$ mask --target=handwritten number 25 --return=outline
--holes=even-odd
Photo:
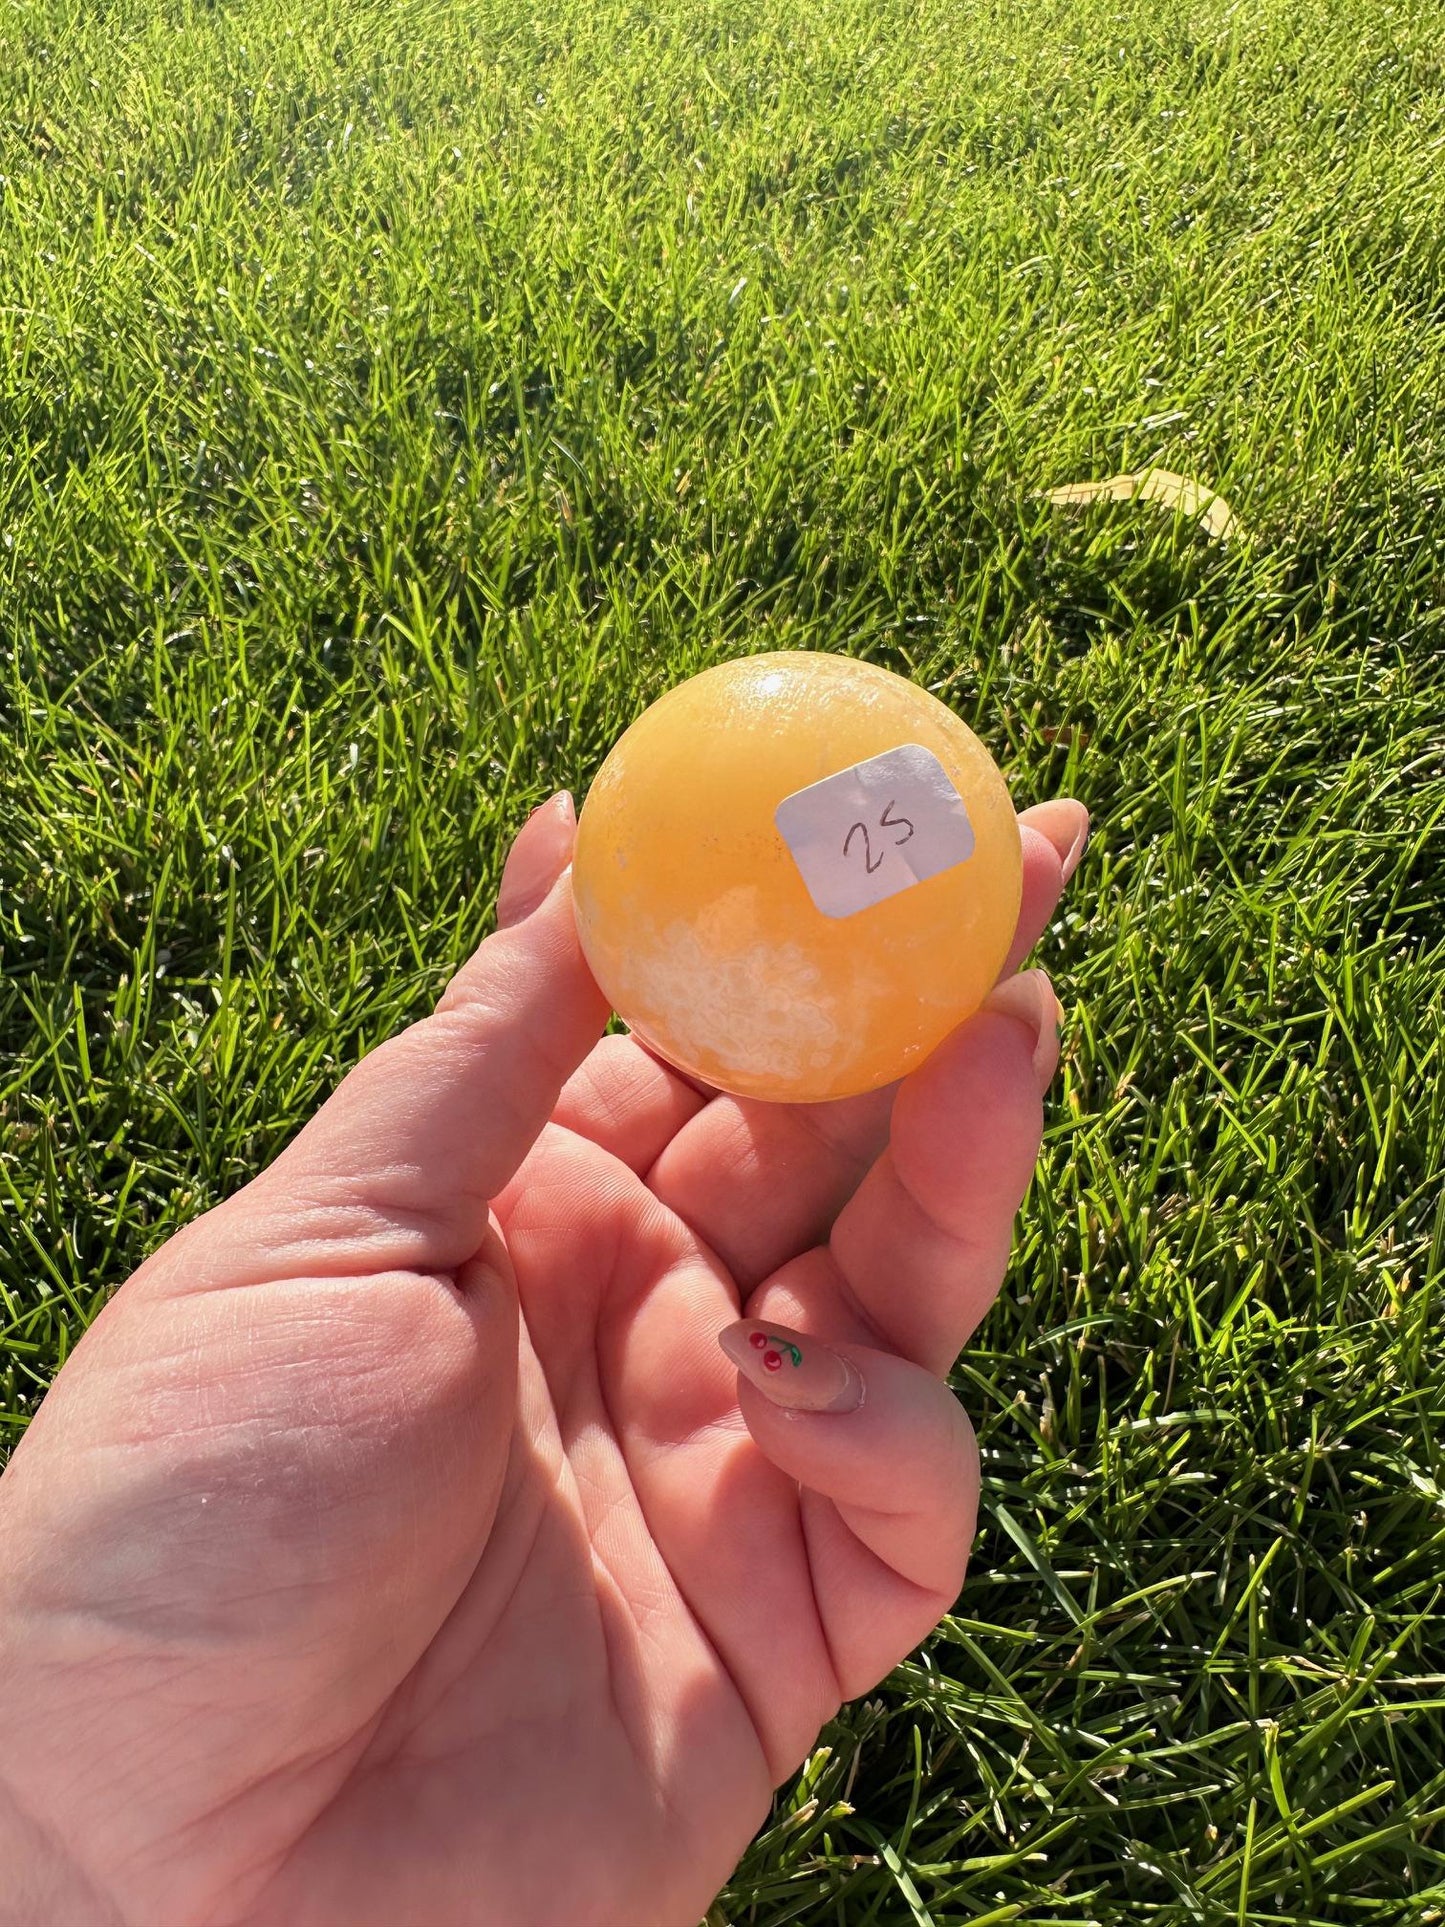
[[[861,836],[866,874],[872,875],[886,859],[886,848],[874,859],[869,827],[864,821],[856,821],[850,827],[844,840],[843,853],[845,859],[849,857],[855,838]],[[890,800],[881,813],[878,827],[884,829],[902,829],[904,833],[893,839],[893,847],[899,847],[914,835],[914,823],[905,817],[892,815],[894,801]]]

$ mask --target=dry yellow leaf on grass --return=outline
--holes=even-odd
[[[1237,518],[1226,499],[1196,480],[1166,470],[1152,469],[1096,481],[1068,485],[1046,491],[1042,499],[1058,505],[1084,504],[1100,500],[1147,500],[1174,509],[1198,520],[1209,534],[1219,540],[1239,533]]]

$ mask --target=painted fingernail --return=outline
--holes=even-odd
[[[1058,1051],[1058,1032],[1062,1011],[1048,974],[1041,969],[1032,969],[1009,978],[995,988],[981,1009],[1016,1019],[1029,1030],[1032,1040],[1032,1062],[1041,1091],[1053,1077]]]
[[[856,1410],[863,1402],[865,1389],[861,1375],[852,1363],[814,1338],[780,1325],[748,1320],[729,1326],[718,1334],[718,1343],[740,1372],[778,1407],[789,1411],[840,1413]]]
[[[513,927],[526,919],[547,897],[570,858],[576,831],[576,811],[571,793],[563,790],[550,798],[532,813],[515,841],[505,863],[497,901],[498,928]]]

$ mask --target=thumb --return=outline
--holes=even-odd
[[[498,928],[508,928],[522,922],[543,902],[562,871],[570,864],[576,837],[577,821],[574,800],[568,791],[559,792],[533,812],[516,839],[505,862],[497,902]]]
[[[224,1258],[194,1274],[192,1251],[189,1285],[245,1283],[286,1273],[312,1276],[396,1269],[454,1271],[487,1240],[490,1202],[510,1181],[546,1122],[564,1084],[600,1037],[610,1011],[582,956],[573,914],[569,864],[576,826],[571,797],[561,794],[532,814],[507,859],[499,900],[499,926],[451,981],[433,1014],[370,1052],[272,1166],[210,1218],[245,1212],[244,1240],[207,1240],[208,1251],[230,1245]]]

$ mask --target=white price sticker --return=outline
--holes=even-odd
[[[850,916],[970,858],[976,842],[966,807],[935,754],[920,744],[904,744],[791,794],[777,806],[774,820],[796,863],[816,908],[833,919]]]

